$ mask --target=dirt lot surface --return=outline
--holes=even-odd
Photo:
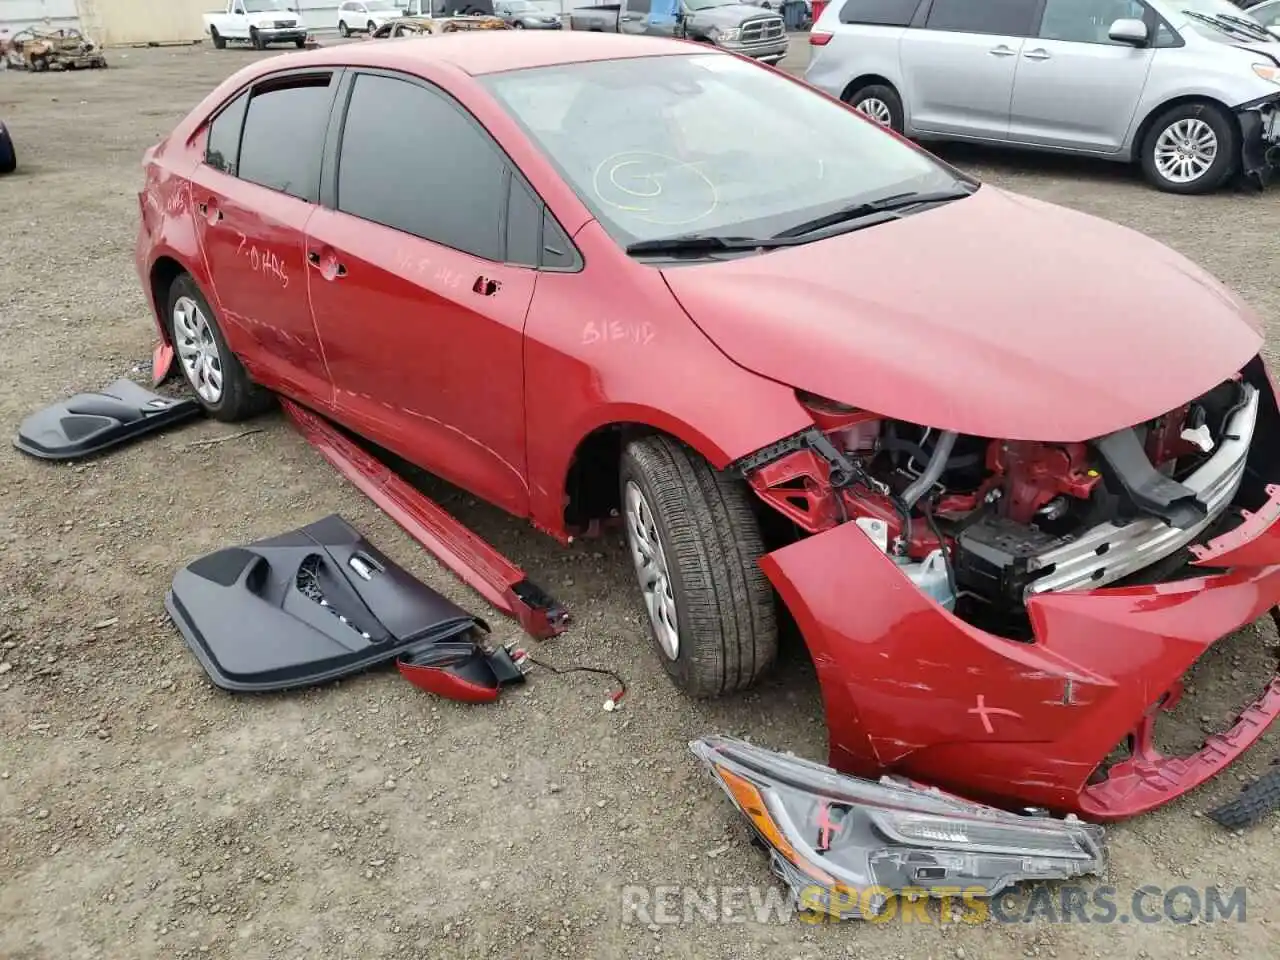
[[[724,731],[821,760],[826,745],[817,687],[803,650],[787,649],[777,675],[759,692],[720,704],[696,704],[676,695],[651,652],[621,543],[610,540],[561,549],[494,511],[442,491],[443,500],[573,607],[577,625],[537,650],[549,662],[615,665],[632,686],[621,712],[602,712],[609,681],[587,675],[543,676],[489,708],[440,702],[383,671],[314,692],[241,698],[215,692],[166,619],[161,598],[176,568],[197,555],[340,512],[431,585],[495,621],[500,638],[515,633],[343,481],[273,412],[253,435],[196,447],[239,430],[205,421],[84,466],[49,466],[0,450],[0,956],[9,960],[159,957],[815,957],[916,958],[1277,956],[1280,952],[1280,821],[1235,838],[1197,816],[1280,753],[1274,734],[1229,773],[1184,801],[1110,831],[1109,883],[1123,913],[1140,885],[1247,886],[1246,922],[867,924],[625,922],[620,891],[628,884],[776,888],[738,817],[686,751],[689,738]],[[0,115],[14,131],[22,172],[0,181],[0,422],[15,425],[29,410],[125,374],[143,379],[153,335],[132,265],[141,154],[214,85],[255,53],[192,48],[112,51],[110,71],[67,75],[0,74]],[[1157,194],[1118,167],[954,150],[945,155],[994,183],[1112,219],[1167,242],[1235,287],[1273,324],[1280,323],[1280,193],[1185,199]],[[1195,742],[1262,688],[1275,636],[1249,630],[1219,648],[1200,672],[1173,734]]]

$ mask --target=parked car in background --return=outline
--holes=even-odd
[[[349,37],[354,33],[362,32],[368,34],[374,33],[377,28],[401,15],[401,9],[397,0],[343,0],[337,11],[337,25],[340,36]]]
[[[1140,164],[1148,180],[1161,190],[1200,194],[1218,188],[1238,172],[1265,183],[1280,163],[1280,44],[1255,18],[1225,0],[886,0],[835,0],[821,15],[809,37],[814,51],[805,80],[913,139],[962,140],[1085,155]]]
[[[224,11],[203,14],[204,28],[217,49],[223,49],[230,40],[247,41],[260,50],[273,43],[290,42],[299,48],[305,47],[307,33],[297,9],[287,0],[228,0]]]
[[[558,30],[563,28],[562,19],[559,13],[549,11],[546,7],[541,7],[527,0],[495,0],[493,7],[495,15],[500,17],[510,26],[515,29],[547,29]]]
[[[684,38],[707,43],[774,65],[787,55],[788,41],[783,18],[759,6],[716,0],[623,0],[619,3],[575,8],[570,14],[571,29],[592,32],[616,32],[628,34]]]

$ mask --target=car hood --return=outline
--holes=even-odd
[[[1253,54],[1260,55],[1275,65],[1280,65],[1280,35],[1275,42],[1243,42],[1234,44],[1237,48]]]
[[[737,26],[749,20],[761,17],[777,17],[774,13],[761,7],[744,4],[728,4],[695,11],[694,17],[698,23],[723,27],[732,27]]]
[[[1212,277],[1176,252],[1134,231],[1061,207],[984,186],[972,196],[877,226],[757,256],[664,269],[664,278],[690,317],[731,360],[770,379],[894,418],[986,437],[1066,442],[1090,439],[1164,414],[1234,374],[1260,349],[1263,339],[1261,318]]]

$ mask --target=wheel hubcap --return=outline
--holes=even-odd
[[[173,332],[176,350],[188,381],[205,403],[215,404],[220,400],[223,390],[223,366],[219,349],[210,324],[199,305],[193,299],[183,296],[176,301],[173,312]]]
[[[625,501],[624,508],[628,541],[648,613],[655,635],[664,654],[671,660],[677,659],[679,652],[679,637],[677,612],[667,564],[653,513],[643,493],[634,481],[628,481],[625,488]]]
[[[860,101],[855,109],[884,126],[890,126],[892,121],[892,114],[888,104],[877,98],[871,97]]]
[[[1154,163],[1160,175],[1171,182],[1185,184],[1197,180],[1207,172],[1215,161],[1219,148],[1218,139],[1212,128],[1205,121],[1194,118],[1187,118],[1178,121],[1166,128],[1157,139],[1154,151]]]

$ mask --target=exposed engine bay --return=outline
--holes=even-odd
[[[798,392],[816,427],[753,454],[736,464],[758,495],[797,527],[801,536],[847,522],[855,523],[919,588],[948,610],[984,629],[1015,639],[1031,638],[1024,602],[1034,594],[1168,580],[1191,574],[1189,547],[1223,533],[1241,519],[1237,497],[1244,481],[1264,386],[1239,373],[1164,416],[1084,442],[1052,443],[970,436],[906,423]]]

